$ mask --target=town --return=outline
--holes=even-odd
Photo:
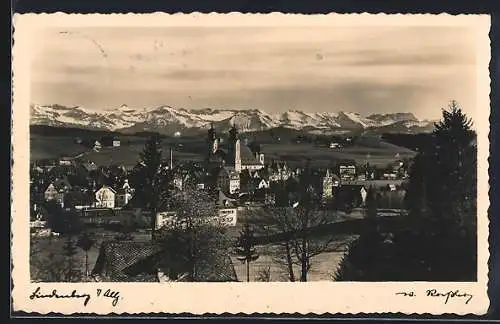
[[[66,212],[78,212],[84,224],[110,224],[114,223],[123,225],[133,223],[138,226],[147,226],[152,222],[146,219],[152,217],[138,208],[132,208],[131,202],[135,192],[131,178],[137,166],[113,165],[98,165],[83,156],[63,157],[57,159],[34,161],[31,166],[32,229],[41,236],[49,231],[40,231],[46,219],[44,204],[50,202],[56,203]],[[172,182],[178,190],[182,190],[185,182],[193,182],[198,189],[217,193],[216,201],[222,215],[234,215],[231,224],[236,224],[238,207],[272,205],[276,199],[273,188],[280,184],[296,180],[305,169],[301,167],[292,168],[282,161],[266,161],[264,155],[257,148],[242,144],[238,138],[238,128],[234,127],[230,130],[228,146],[222,146],[214,128],[208,130],[206,159],[205,163],[185,161],[178,165],[174,165],[173,160],[174,151],[170,150],[168,158],[161,162],[161,171],[172,174]],[[404,180],[408,178],[409,161],[398,160],[396,155],[394,162],[387,168],[378,168],[369,164],[340,164],[334,169],[313,169],[309,171],[314,178],[316,189],[320,193],[325,206],[334,205],[343,210],[362,207],[365,203],[369,188],[374,188],[373,193],[377,195],[381,204],[378,208],[395,209],[400,208],[405,189]],[[94,150],[98,150],[104,146],[120,147],[120,142],[118,138],[105,137],[101,140],[95,141]]]
[[[402,209],[405,187],[411,160],[398,158],[396,153],[393,163],[383,168],[370,165],[368,160],[361,165],[354,162],[341,163],[331,168],[313,168],[305,164],[292,167],[286,161],[266,160],[257,143],[242,143],[237,126],[233,125],[227,134],[220,134],[211,126],[206,135],[206,149],[204,161],[174,161],[175,151],[171,148],[162,158],[158,170],[174,189],[180,191],[191,186],[210,195],[217,209],[217,217],[223,220],[227,227],[239,229],[249,216],[247,211],[283,205],[283,197],[290,206],[297,202],[288,200],[291,193],[297,190],[300,176],[307,172],[310,183],[320,198],[319,202],[322,209],[343,213],[352,217],[364,217],[363,209],[369,195],[375,196],[378,210],[391,214],[398,215]],[[83,153],[73,157],[63,156],[57,159],[34,160],[31,166],[31,226],[32,236],[40,238],[60,235],[67,227],[68,221],[78,225],[79,231],[101,229],[142,233],[142,241],[149,241],[153,231],[165,227],[175,214],[175,210],[150,210],[136,194],[136,187],[141,181],[139,174],[144,162],[138,158],[137,165],[102,165],[90,160]],[[90,151],[98,152],[108,147],[119,149],[122,144],[118,136],[104,136],[98,139],[75,139],[77,143],[88,146]],[[285,188],[284,195],[279,188]]]

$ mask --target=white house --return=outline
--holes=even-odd
[[[258,189],[268,189],[270,186],[269,182],[264,179],[260,179],[260,183],[259,181],[257,188],[258,186]]]
[[[98,190],[96,191],[95,196],[97,202],[96,203],[96,207],[101,208],[115,208],[116,191],[112,188],[107,186],[103,186]]]

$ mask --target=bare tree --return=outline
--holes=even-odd
[[[272,242],[279,242],[279,251],[275,258],[279,263],[286,266],[290,281],[297,281],[294,272],[294,265],[298,265],[300,269],[300,281],[307,281],[307,276],[312,264],[312,258],[333,248],[333,243],[337,237],[321,233],[325,226],[335,221],[335,211],[322,208],[320,191],[317,185],[318,180],[313,174],[308,163],[299,178],[295,186],[291,187],[286,185],[276,186],[277,190],[276,194],[278,198],[273,206],[269,206],[249,217],[249,221],[254,223],[252,227],[261,229],[261,234],[268,237]]]
[[[271,271],[270,266],[266,266],[259,269],[259,270],[256,277],[256,281],[263,282],[270,282],[271,280]]]
[[[259,229],[260,234],[266,237],[269,241],[278,243],[278,248],[275,253],[274,260],[286,268],[288,275],[288,279],[293,282],[297,280],[294,270],[294,265],[300,266],[300,281],[307,281],[307,275],[311,268],[312,262],[312,258],[331,249],[335,249],[339,247],[334,244],[336,237],[331,235],[322,235],[316,233],[324,226],[331,222],[333,217],[332,212],[318,209],[310,206],[300,206],[300,204],[294,207],[283,207],[267,208],[255,213],[250,219],[254,226]]]

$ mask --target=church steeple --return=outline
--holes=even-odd
[[[238,132],[236,127],[235,124],[233,124],[229,132],[229,140],[232,145],[234,145],[235,144],[237,139],[238,139]]]
[[[216,137],[216,133],[214,127],[213,128],[213,123],[210,124],[210,129],[208,131],[208,139],[209,143],[213,143],[211,142],[215,141]]]

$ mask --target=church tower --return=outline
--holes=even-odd
[[[216,139],[216,134],[215,130],[213,126],[213,123],[211,123],[210,128],[208,131],[208,142],[211,143]]]
[[[322,196],[323,200],[327,200],[332,198],[333,196],[333,178],[330,173],[330,171],[331,170],[327,169],[326,173],[323,179],[323,191]]]
[[[241,172],[242,167],[241,162],[241,155],[240,140],[238,139],[236,139],[234,146],[234,165],[235,169],[237,172]]]
[[[238,138],[238,131],[235,125],[236,124],[233,124],[229,132],[229,144],[234,146]]]
[[[216,132],[213,126],[213,123],[211,123],[210,128],[208,131],[207,138],[208,148],[207,146],[208,154],[206,155],[210,156],[216,152],[218,148],[218,142],[216,136]]]

